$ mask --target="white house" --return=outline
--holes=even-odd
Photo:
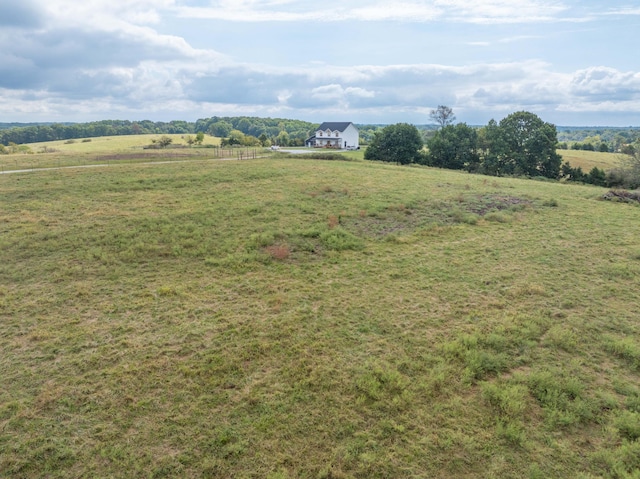
[[[314,136],[306,140],[306,145],[310,147],[344,149],[359,149],[359,134],[358,130],[352,122],[324,122],[317,129]]]

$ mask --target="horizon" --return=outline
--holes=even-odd
[[[141,119],[107,118],[99,120],[79,121],[42,121],[26,122],[0,121],[0,125],[14,125],[14,127],[32,126],[58,124],[82,124],[106,121],[127,121],[133,123],[149,121],[156,123],[168,123],[182,121],[189,123],[195,123],[198,121],[213,117],[228,118],[238,117],[257,118],[268,118],[298,121],[302,121],[314,124],[320,124],[324,121],[312,121],[295,118],[273,117],[250,115],[239,115],[235,116],[223,115],[213,115],[210,117],[199,118],[195,120],[174,119],[169,121],[163,120],[156,121],[147,118]],[[640,125],[615,126],[613,125],[565,125],[553,124],[557,128],[586,129],[640,129]],[[376,123],[358,122],[352,121],[355,125],[368,126],[387,126],[395,123]],[[405,122],[413,125],[417,127],[437,127],[436,123],[417,123]],[[482,127],[487,124],[466,124],[471,127]],[[457,123],[466,123],[464,122],[454,122]]]

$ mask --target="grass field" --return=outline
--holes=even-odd
[[[596,167],[606,171],[621,166],[622,155],[618,153],[608,153],[580,150],[558,150],[564,161],[568,161],[573,168],[580,167],[587,174],[592,168]]]
[[[0,171],[92,165],[98,164],[139,163],[141,162],[214,158],[223,156],[228,157],[238,157],[239,153],[245,155],[258,151],[263,154],[260,148],[240,149],[219,148],[221,139],[209,136],[205,136],[202,146],[188,146],[185,135],[139,135],[100,137],[87,139],[35,143],[23,145],[28,148],[29,154],[19,153],[0,155]],[[163,136],[171,137],[172,143],[168,149],[145,149]]]
[[[289,158],[164,164],[122,164],[117,168],[69,169],[0,176],[0,476],[15,478],[135,477],[340,478],[430,477],[505,478],[632,478],[640,471],[640,230],[639,207],[600,200],[603,188],[501,178],[364,162],[320,161]]]

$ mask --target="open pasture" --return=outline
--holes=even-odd
[[[206,161],[156,165],[122,164],[115,168],[71,169],[0,176],[0,474],[18,478],[127,477],[366,478],[401,477],[466,478],[631,477],[640,469],[640,220],[640,207],[600,200],[604,189],[363,162],[322,161],[286,158],[225,162]]]
[[[607,171],[617,167],[621,166],[621,161],[624,155],[617,153],[598,152],[585,150],[558,150],[558,153],[562,156],[563,160],[569,162],[573,168],[581,167],[584,173],[588,173],[594,167]]]
[[[112,136],[70,140],[64,140],[26,144],[29,153],[22,152],[4,155],[0,155],[0,171],[4,171],[72,166],[83,166],[97,164],[108,164],[205,158],[214,158],[221,153],[216,147],[220,147],[220,139],[206,135],[202,144],[204,148],[196,146],[189,147],[185,139],[190,135],[175,134],[171,135],[138,135]],[[171,147],[163,149],[146,149],[154,140],[158,141],[162,137],[168,137],[172,139]],[[226,148],[227,156],[238,156]]]

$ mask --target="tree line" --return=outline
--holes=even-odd
[[[0,129],[0,145],[33,143],[60,140],[78,139],[107,136],[150,134],[193,134],[202,133],[223,138],[231,138],[233,130],[253,139],[264,138],[271,142],[286,146],[304,145],[305,140],[312,135],[318,125],[306,121],[274,118],[242,117],[215,117],[200,119],[195,122],[179,121],[164,122],[117,120],[107,120],[83,123],[72,123],[30,124],[23,127],[16,124],[4,124],[5,128]],[[236,133],[236,139],[240,136]]]
[[[630,145],[640,141],[640,128],[624,127],[558,127],[558,140],[563,149],[573,149],[578,150],[620,152],[627,154],[633,154],[624,150]]]
[[[586,173],[580,167],[574,168],[557,153],[558,142],[556,125],[542,121],[536,114],[524,111],[512,113],[499,122],[492,120],[485,126],[479,128],[471,127],[464,123],[453,124],[455,116],[449,107],[440,106],[430,114],[439,127],[425,142],[415,126],[403,123],[387,126],[376,133],[365,153],[365,159],[392,162],[399,164],[416,164],[497,176],[542,177],[552,179],[562,179],[605,186],[635,187],[636,182],[640,187],[640,159],[632,167],[621,167],[609,172],[596,168]],[[631,160],[640,156],[633,148],[630,156]]]

